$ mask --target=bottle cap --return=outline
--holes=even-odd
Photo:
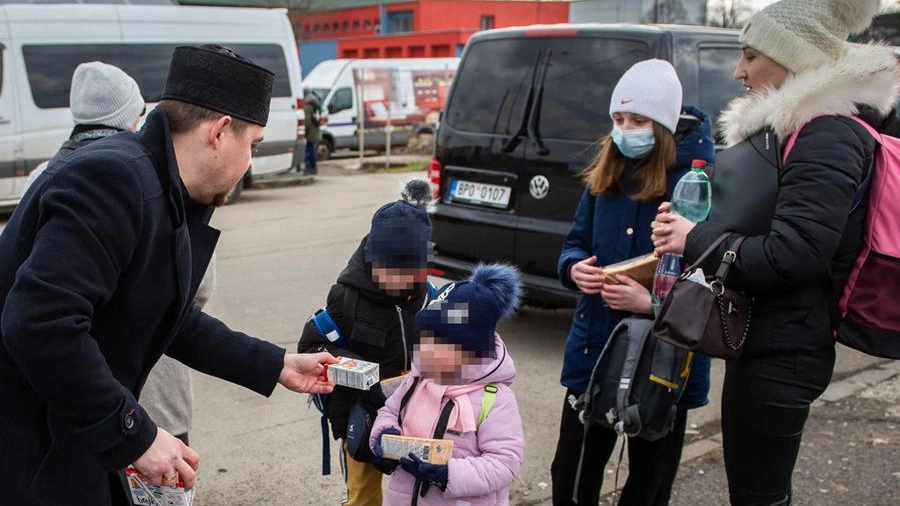
[[[698,167],[700,168],[704,168],[708,165],[707,164],[706,160],[700,159],[693,159],[691,163],[691,167],[694,168]]]

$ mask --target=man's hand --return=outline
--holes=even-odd
[[[595,266],[597,259],[596,255],[588,258],[573,264],[570,270],[570,278],[583,293],[590,295],[599,293],[603,286],[603,268]]]
[[[199,454],[163,429],[158,428],[155,440],[143,455],[134,462],[134,467],[150,480],[152,484],[173,487],[177,485],[178,476],[182,478],[186,490],[193,488],[200,459]]]
[[[619,284],[605,283],[601,291],[601,295],[610,308],[637,314],[652,314],[652,300],[648,289],[636,281],[625,275],[616,275]]]
[[[290,390],[303,393],[329,393],[334,389],[334,384],[326,380],[324,364],[332,364],[338,361],[334,356],[327,352],[309,353],[286,354],[284,358],[284,367],[279,377],[279,383]]]

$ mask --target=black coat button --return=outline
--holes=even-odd
[[[136,411],[135,409],[131,409],[124,415],[123,420],[123,426],[126,431],[130,431],[134,428],[135,424],[135,419]]]

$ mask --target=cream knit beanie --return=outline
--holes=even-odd
[[[815,68],[841,57],[848,47],[847,39],[850,33],[858,33],[868,27],[877,11],[879,0],[782,0],[766,7],[752,16],[745,25],[740,37],[741,43],[760,52],[794,73]]]
[[[117,67],[96,61],[81,64],[74,70],[70,92],[70,105],[72,116],[76,124],[89,125],[102,125],[129,131],[146,107],[137,83],[127,74]]]
[[[652,59],[637,62],[623,74],[612,93],[609,111],[610,116],[617,112],[627,112],[644,116],[655,121],[674,133],[678,122],[682,104],[682,86],[674,68],[669,62],[658,59]]]

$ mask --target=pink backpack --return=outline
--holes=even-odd
[[[871,355],[895,359],[900,358],[900,138],[881,134],[861,119],[854,117],[878,142],[873,166],[862,183],[855,199],[856,203],[868,191],[867,217],[862,248],[857,257],[838,304],[843,318],[836,332],[836,340],[845,345]],[[800,129],[792,134],[784,151],[783,161],[794,144]]]

